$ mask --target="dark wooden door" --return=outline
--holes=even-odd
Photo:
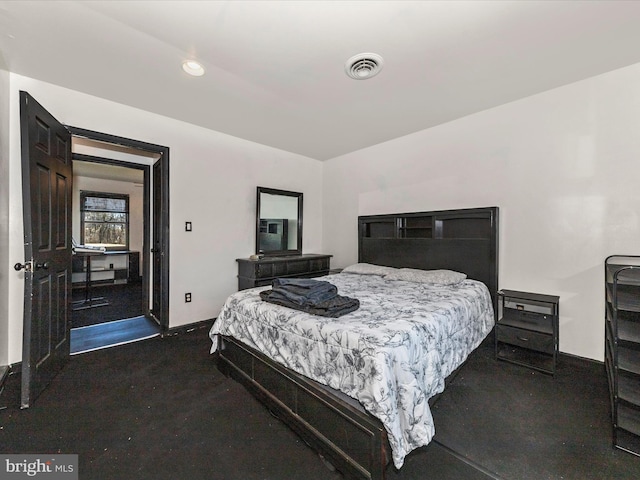
[[[26,92],[20,92],[21,138],[25,259],[23,264],[16,265],[16,269],[24,268],[25,283],[21,405],[24,409],[32,403],[61,369],[69,357],[69,341],[70,329],[68,308],[71,289],[71,203],[72,183],[71,136],[67,129],[50,114]]]

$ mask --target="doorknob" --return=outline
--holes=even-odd
[[[35,264],[35,268],[36,270],[43,269],[47,270],[49,267],[49,263],[45,261],[44,263],[37,263]]]
[[[26,271],[31,271],[31,263],[29,262],[25,262],[25,264],[17,263],[14,265],[14,269],[17,271],[19,271],[23,269]]]

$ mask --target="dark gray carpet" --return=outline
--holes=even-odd
[[[76,310],[71,310],[71,323],[73,328],[86,326],[123,319],[137,317],[145,314],[142,299],[142,282],[133,282],[133,283],[114,285],[100,285],[92,287],[90,291],[92,298],[103,298],[106,305]],[[74,288],[72,292],[72,301],[79,302],[84,299],[86,294],[84,289],[80,288]],[[99,304],[102,302],[95,302]]]
[[[219,374],[210,353],[206,327],[164,338],[157,338],[71,357],[69,364],[29,410],[19,411],[19,374],[10,375],[0,403],[9,407],[0,411],[0,451],[7,453],[79,453],[80,479],[108,479],[327,480],[343,478],[339,473],[330,472],[311,449],[234,381]],[[518,367],[493,361],[491,348],[483,345],[472,357],[433,408],[437,432],[435,442],[410,454],[400,472],[388,468],[388,480],[488,480],[492,471],[505,479],[527,479],[640,478],[640,459],[611,448],[604,372],[587,362],[562,362],[557,380]],[[473,469],[473,462],[481,466],[482,471]]]
[[[556,378],[526,368],[493,360],[493,343],[487,343],[475,352],[432,410],[437,431],[435,439],[504,478],[521,480],[564,479],[589,480],[640,478],[640,458],[612,448],[609,400],[604,365],[567,356],[561,356]]]

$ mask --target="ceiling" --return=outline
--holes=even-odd
[[[319,160],[329,159],[575,81],[640,62],[640,1],[481,1],[264,1],[0,1],[0,63],[13,72]],[[366,80],[353,80],[344,73],[344,62],[357,53],[375,52],[385,59],[381,74]],[[198,59],[207,71],[203,77],[189,77],[180,67],[185,59]]]

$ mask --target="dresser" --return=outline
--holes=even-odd
[[[273,279],[279,277],[287,277],[308,278],[322,276],[328,274],[330,269],[330,261],[331,255],[319,254],[304,254],[300,255],[295,255],[275,257],[264,257],[258,260],[244,259],[237,259],[238,265],[238,289],[241,290],[260,286],[271,285]]]

